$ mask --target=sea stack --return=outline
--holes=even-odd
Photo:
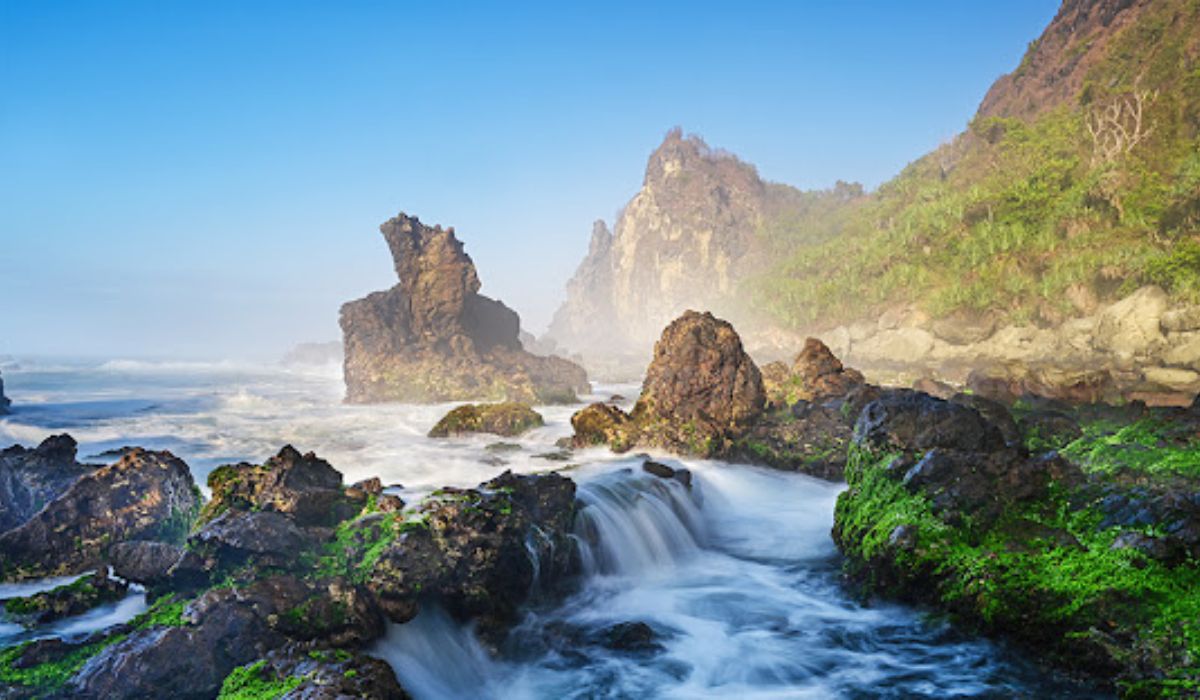
[[[479,294],[480,284],[473,262],[451,228],[425,226],[417,218],[401,214],[380,226],[392,255],[399,282],[391,288],[343,305],[339,319],[344,337],[344,373],[348,402],[432,402],[458,400],[517,401],[527,403],[574,402],[576,393],[589,391],[584,369],[562,358],[535,356],[521,346],[519,315],[501,302]]]
[[[0,376],[0,416],[9,413],[9,408],[11,405],[11,401],[5,396],[3,378]]]

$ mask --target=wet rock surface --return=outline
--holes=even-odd
[[[111,578],[103,573],[96,573],[81,578],[74,582],[47,591],[24,597],[12,598],[0,601],[0,605],[9,616],[27,626],[35,626],[78,615],[104,604],[115,602],[124,597],[128,590],[128,584]]]
[[[505,400],[539,403],[571,402],[577,393],[589,390],[585,371],[563,358],[532,355],[520,345],[518,315],[500,302],[478,294],[481,285],[473,263],[451,229],[424,226],[418,219],[401,214],[380,226],[391,252],[399,284],[342,306],[340,322],[344,334],[346,401],[361,403],[388,401],[431,402],[453,400]]]
[[[515,437],[532,429],[544,425],[544,418],[526,404],[512,402],[489,404],[468,404],[454,408],[429,431],[429,437],[445,437],[473,433],[486,433],[509,437]]]
[[[0,570],[7,579],[63,574],[101,566],[114,543],[131,539],[150,539],[177,541],[185,534],[200,507],[200,497],[187,465],[169,453],[138,450],[128,454],[113,465],[92,470],[80,476],[64,491],[23,524],[0,534]]]
[[[31,449],[15,445],[0,452],[0,532],[12,529],[26,522],[44,506],[60,495],[81,476],[95,470],[97,466],[77,463],[77,444],[68,434],[50,436],[35,448]]]

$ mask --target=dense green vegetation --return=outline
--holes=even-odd
[[[217,700],[271,700],[282,696],[304,683],[304,678],[291,676],[277,679],[266,666],[266,662],[261,660],[252,664],[235,669],[226,677]]]
[[[784,252],[778,263],[750,284],[756,308],[764,308],[778,322],[795,327],[864,318],[896,302],[916,302],[935,316],[989,311],[1015,322],[1057,322],[1091,299],[1112,298],[1146,283],[1158,283],[1179,299],[1200,301],[1200,40],[1200,1],[1165,0],[1148,7],[1137,21],[1116,31],[1105,46],[1102,58],[1089,65],[1080,93],[1034,118],[977,117],[963,134],[915,162],[868,197],[846,199],[842,206],[811,209],[811,215],[766,223],[761,234],[772,250]],[[1141,96],[1141,137],[1127,150],[1107,154],[1088,129],[1113,105],[1134,107]],[[1123,127],[1133,130],[1132,112],[1122,112]],[[1078,41],[1066,51],[1083,52],[1087,46]]]
[[[34,642],[27,643],[0,650],[0,685],[11,688],[23,688],[36,689],[45,695],[50,695],[57,691],[90,659],[98,654],[104,649],[125,639],[125,635],[114,635],[76,647],[67,647],[61,655],[21,668],[20,660]]]

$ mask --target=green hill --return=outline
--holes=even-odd
[[[769,222],[761,233],[787,254],[747,285],[752,302],[775,322],[791,328],[822,327],[871,316],[897,304],[914,303],[935,317],[992,314],[1007,322],[1050,324],[1085,313],[1146,283],[1159,283],[1177,300],[1200,302],[1200,0],[1068,0],[1013,73],[996,81],[965,133],[913,163],[871,195],[814,211],[815,216]]]

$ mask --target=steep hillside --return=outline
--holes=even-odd
[[[568,288],[568,299],[555,318],[548,337],[572,353],[646,352],[658,328],[685,308],[709,308],[736,322],[748,335],[749,347],[788,346],[799,332],[820,333],[836,345],[848,326],[861,340],[878,318],[898,315],[927,334],[898,348],[892,342],[854,359],[867,364],[882,356],[902,361],[929,354],[932,333],[952,343],[963,342],[951,324],[966,325],[971,344],[1002,328],[1052,328],[1072,319],[1087,318],[1146,284],[1162,286],[1174,307],[1200,300],[1200,0],[1068,0],[1013,73],[997,79],[965,133],[914,162],[871,195],[843,182],[828,191],[806,192],[762,181],[751,166],[674,130],[649,160],[643,188],[622,212],[612,233],[598,223],[588,255]]]
[[[934,317],[990,315],[1003,322],[1049,325],[1094,312],[1098,305],[1148,283],[1160,284],[1178,301],[1200,301],[1200,8],[1197,0],[1068,0],[1013,73],[996,81],[966,132],[914,163],[872,195],[868,203],[837,221],[845,233],[824,245],[804,248],[755,278],[753,299],[784,327],[826,327],[871,316],[909,302]]]

